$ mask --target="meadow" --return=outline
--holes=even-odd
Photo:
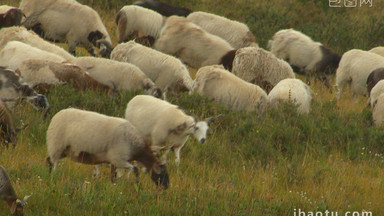
[[[384,215],[383,199],[384,183],[384,130],[373,126],[367,97],[351,95],[349,88],[344,90],[341,101],[335,101],[333,89],[328,89],[321,83],[312,79],[313,101],[311,114],[305,115],[296,114],[294,105],[287,104],[278,108],[272,108],[263,113],[231,111],[207,98],[186,93],[168,97],[169,101],[178,105],[187,112],[201,118],[222,114],[224,115],[213,123],[206,143],[202,145],[190,138],[181,152],[181,164],[176,166],[172,152],[168,158],[168,168],[171,184],[168,190],[158,190],[147,174],[141,172],[141,185],[137,185],[133,177],[119,179],[115,184],[109,181],[109,168],[103,168],[99,179],[92,176],[92,166],[79,164],[66,159],[62,159],[57,172],[50,174],[45,164],[46,152],[45,136],[50,120],[56,112],[68,107],[73,107],[100,112],[108,115],[123,117],[127,102],[141,92],[123,92],[120,99],[89,91],[77,92],[68,86],[54,87],[47,96],[51,107],[50,113],[46,118],[26,104],[18,105],[12,113],[17,126],[23,122],[30,125],[18,134],[18,143],[15,149],[0,147],[0,164],[7,169],[16,191],[20,197],[32,194],[25,209],[25,215],[217,215],[262,215],[279,216],[296,215],[298,209],[308,212],[336,212],[340,215],[355,211],[362,215],[365,210],[376,216]],[[353,8],[329,8],[327,0],[238,0],[234,1],[220,0],[167,0],[172,4],[214,13],[247,23],[254,34],[260,46],[265,48],[268,41],[276,31],[286,28],[295,28],[328,46],[340,54],[354,48],[366,50],[384,44],[384,20],[382,16],[384,1],[373,0],[373,7],[364,6]],[[80,0],[81,3],[90,5],[99,12],[116,46],[117,40],[114,16],[121,7],[134,1],[109,0]],[[7,215],[10,209],[4,202],[0,202],[0,215]],[[18,6],[18,2],[14,0],[0,0],[0,4]],[[84,49],[77,49],[78,55],[88,55]],[[192,77],[196,71],[191,69]],[[334,83],[333,75],[330,82]]]

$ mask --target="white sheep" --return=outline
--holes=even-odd
[[[69,50],[71,54],[75,55],[76,46],[79,45],[87,49],[90,54],[97,55],[93,47],[96,46],[97,41],[101,39],[108,43],[109,47],[112,48],[112,43],[109,35],[98,13],[90,7],[79,3],[73,0],[22,0],[20,4],[20,9],[23,11],[27,18],[23,25],[29,29],[32,29],[40,35],[47,39],[62,42],[68,42]]]
[[[197,72],[192,91],[204,96],[212,98],[223,104],[228,108],[232,110],[244,110],[248,111],[257,110],[263,111],[267,105],[267,95],[265,91],[258,86],[245,81],[226,70],[222,66],[216,65],[211,66],[207,66],[200,68]]]
[[[335,84],[337,88],[336,96],[339,101],[343,89],[350,81],[351,85],[351,89],[354,94],[361,95],[368,95],[368,93],[366,85],[367,79],[370,73],[377,68],[384,67],[384,57],[378,55],[370,52],[357,49],[352,49],[343,54],[340,62],[339,67],[336,72],[336,82]]]
[[[309,113],[311,108],[312,92],[309,86],[302,81],[298,79],[287,78],[279,82],[271,91],[268,95],[268,100],[270,105],[276,105],[281,102],[287,102],[292,103],[298,106],[296,110],[300,113]]]
[[[137,95],[127,105],[125,114],[125,118],[135,126],[138,130],[146,139],[151,140],[152,149],[159,153],[162,150],[166,150],[162,158],[165,163],[168,152],[173,149],[176,159],[176,163],[179,164],[180,160],[180,151],[183,147],[188,139],[189,135],[193,135],[202,145],[206,140],[206,133],[208,129],[208,122],[209,120],[197,122],[192,116],[187,115],[177,106],[151,96],[143,95]]]
[[[18,198],[15,191],[13,187],[10,179],[5,169],[0,164],[0,200],[4,200],[8,205],[10,209],[12,215],[21,216],[23,215],[23,208],[26,204],[30,196],[25,196],[23,200],[18,199]]]
[[[377,46],[379,47],[375,47],[368,51],[376,54],[377,54],[384,57],[384,47],[382,46]]]
[[[375,103],[372,106],[372,117],[373,121],[376,126],[382,126],[384,122],[384,93],[381,93],[376,99]]]
[[[188,15],[187,18],[189,20],[201,27],[201,28],[214,35],[216,35],[228,41],[230,45],[236,49],[251,46],[258,47],[256,40],[253,34],[249,29],[247,25],[243,23],[237,21],[231,20],[225,17],[206,12],[198,11],[199,12],[194,12]]]
[[[54,53],[64,58],[69,61],[73,60],[75,57],[68,53],[67,51],[60,47],[45,40],[40,37],[35,33],[32,31],[30,31],[23,27],[10,27],[8,28],[4,28],[0,30],[0,49],[1,49],[10,41],[19,41],[40,49],[45,51]]]
[[[125,42],[129,40],[134,35],[137,37],[150,36],[156,39],[159,37],[160,31],[166,18],[160,14],[153,10],[148,9],[140,6],[133,5],[129,5],[124,7],[116,14],[116,21],[118,33],[118,43]]]
[[[2,66],[15,70],[19,67],[22,62],[29,59],[36,59],[49,60],[55,62],[62,62],[67,60],[62,57],[53,53],[38,49],[27,44],[17,41],[9,41],[0,52],[0,66]]]
[[[137,161],[144,165],[151,173],[152,180],[158,185],[162,185],[164,188],[168,188],[169,180],[168,173],[165,164],[161,164],[154,155],[148,144],[133,125],[125,119],[107,116],[99,113],[71,108],[59,111],[52,119],[47,130],[47,145],[48,155],[47,162],[51,168],[57,169],[58,163],[61,158],[67,157],[76,162],[88,164],[95,164],[108,163],[112,165],[111,172],[111,180],[114,181],[115,168],[133,169],[137,174],[137,169],[130,162]]]
[[[270,91],[270,86],[274,86],[282,80],[288,78],[295,78],[295,75],[292,69],[288,63],[282,60],[277,58],[271,53],[261,48],[253,47],[246,47],[237,50],[235,58],[233,64],[232,72],[239,77],[244,80],[258,85],[267,91]]]
[[[185,63],[192,67],[197,69],[203,66],[221,64],[223,64],[225,68],[231,70],[232,68],[232,64],[236,50],[225,40],[215,35],[209,33],[187,19],[183,17],[171,16],[167,20],[161,31],[160,37],[154,42],[154,48],[160,51],[180,58]]]
[[[282,59],[286,61],[291,65],[295,72],[308,75],[314,74],[321,75],[329,74],[333,74],[337,68],[340,60],[340,56],[335,53],[331,50],[318,42],[314,42],[311,38],[304,34],[300,32],[293,29],[285,29],[281,30],[274,34],[273,38],[268,42],[268,46],[271,52],[277,57]]]
[[[376,103],[377,99],[378,98],[380,94],[384,93],[384,80],[382,80],[378,82],[372,89],[370,93],[370,102],[371,108],[373,108],[375,103]]]
[[[72,61],[72,62],[87,71],[91,77],[102,83],[109,85],[111,87],[115,87],[119,90],[128,90],[143,89],[148,94],[152,95],[159,98],[162,94],[161,90],[154,84],[152,80],[145,75],[138,67],[132,64],[124,62],[121,62],[103,58],[89,57],[79,57]]]
[[[127,62],[137,66],[159,87],[164,91],[170,90],[175,91],[186,90],[190,91],[192,89],[193,81],[186,66],[178,59],[172,56],[165,54],[153,49],[144,46],[133,41],[128,41],[130,42],[120,44],[116,46],[113,50],[111,54],[111,59],[124,62]]]

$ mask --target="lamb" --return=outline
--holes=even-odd
[[[75,56],[76,46],[79,45],[87,49],[90,54],[96,56],[97,54],[94,49],[98,40],[103,39],[111,50],[112,48],[112,43],[109,35],[98,13],[88,6],[79,3],[73,0],[21,0],[20,9],[26,14],[26,20],[23,24],[26,28],[31,29],[43,37],[47,39],[59,42],[68,42],[68,51]]]
[[[271,53],[261,48],[251,47],[246,47],[237,50],[233,63],[233,67],[232,72],[243,80],[256,84],[261,87],[268,92],[278,83],[282,80],[288,78],[295,78],[295,75],[288,63],[282,60],[277,58]]]
[[[370,50],[368,51],[376,54],[377,54],[384,57],[384,47],[380,46],[373,48]]]
[[[222,67],[218,65],[214,65],[210,66],[201,67],[197,72],[192,91],[204,96],[210,97],[224,105],[229,109],[234,110],[243,110],[250,111],[254,110],[263,111],[267,105],[267,94],[263,89],[256,85],[247,82],[239,78]]]
[[[220,37],[228,41],[230,45],[236,49],[251,46],[258,47],[256,40],[252,32],[251,32],[246,24],[236,21],[228,19],[228,18],[206,12],[198,11],[199,12],[194,12],[188,15],[187,19],[199,26],[206,31],[212,34]]]
[[[154,48],[162,52],[178,57],[186,64],[197,69],[203,66],[218,64],[223,64],[226,69],[231,70],[233,59],[234,59],[236,50],[225,40],[215,35],[210,34],[184,17],[170,16],[161,31],[160,37],[155,41]]]
[[[212,118],[202,121],[197,122],[192,116],[187,115],[177,106],[151,96],[143,95],[137,95],[127,105],[125,114],[125,118],[135,126],[144,138],[151,140],[151,148],[158,153],[162,150],[166,150],[162,157],[163,164],[165,162],[168,154],[171,149],[174,151],[176,159],[176,164],[180,164],[180,152],[191,134],[202,144],[206,141],[206,133],[208,129],[208,122],[214,118]]]
[[[164,17],[155,11],[138,6],[134,5],[129,5],[123,7],[116,15],[116,21],[118,32],[118,43],[126,42],[133,37],[131,36],[139,37],[148,36],[154,39],[158,38],[165,19]]]
[[[376,54],[370,52],[357,49],[352,49],[343,54],[343,55],[336,73],[336,82],[335,84],[337,88],[336,96],[339,101],[343,89],[348,82],[351,82],[351,89],[354,94],[361,95],[367,95],[368,93],[366,85],[367,79],[370,73],[377,68],[384,67],[384,58]]]
[[[10,41],[19,41],[32,46],[38,48],[42,50],[56,54],[64,58],[69,61],[73,60],[75,57],[70,54],[62,48],[46,41],[40,37],[35,33],[32,31],[28,31],[26,28],[22,27],[11,27],[7,28],[4,28],[0,30],[0,49],[1,49]]]
[[[23,61],[30,59],[36,59],[47,60],[57,62],[61,62],[66,61],[64,58],[53,53],[47,52],[18,41],[9,41],[5,46],[0,52],[0,66],[3,66],[13,70],[16,70],[20,66]]]
[[[28,200],[30,196],[25,196],[23,200],[19,200],[13,187],[10,179],[9,176],[3,166],[0,165],[0,199],[5,201],[8,205],[10,209],[12,215],[21,216],[23,215],[23,207],[27,204],[27,200]]]
[[[302,81],[298,79],[287,78],[279,82],[271,91],[268,95],[268,100],[270,105],[276,105],[281,102],[287,102],[292,103],[298,106],[297,109],[298,113],[303,113],[307,114],[310,112],[312,97],[312,92],[308,85]]]
[[[108,85],[111,87],[116,87],[119,91],[125,90],[129,90],[142,89],[148,94],[152,95],[156,97],[161,97],[162,93],[161,89],[154,84],[152,80],[145,75],[138,67],[132,64],[124,62],[120,62],[112,60],[102,58],[90,57],[78,57],[72,62],[79,66],[88,72],[90,76],[100,82]]]
[[[33,59],[22,62],[16,71],[23,79],[23,81],[27,82],[30,87],[40,89],[48,88],[53,85],[71,84],[76,90],[81,91],[88,89],[95,91],[103,92],[108,93],[113,96],[119,96],[119,92],[114,88],[114,85],[110,86],[102,83],[98,81],[91,77],[88,73],[78,66],[66,62],[60,63],[50,61],[46,60]]]
[[[367,86],[368,95],[370,95],[372,89],[380,80],[384,79],[384,68],[378,68],[371,72],[368,77],[366,82]]]
[[[335,73],[340,61],[340,56],[325,46],[318,42],[314,42],[311,38],[304,34],[300,32],[293,29],[285,29],[281,30],[274,34],[273,38],[268,42],[268,46],[273,54],[277,57],[286,61],[291,65],[294,71],[301,74],[312,75],[318,75],[323,76]]]
[[[376,101],[372,105],[372,118],[375,126],[382,126],[384,122],[384,111],[383,113],[384,107],[384,93],[382,93],[377,97]]]
[[[137,66],[159,87],[164,91],[170,90],[175,92],[187,90],[189,91],[192,89],[193,81],[186,66],[178,59],[174,57],[164,54],[158,51],[144,46],[134,42],[135,41],[129,41],[129,42],[120,44],[115,47],[111,54],[111,59],[124,62],[127,62]]]
[[[66,157],[76,162],[88,164],[96,164],[107,163],[111,164],[111,180],[114,181],[114,176],[116,168],[133,169],[138,176],[138,171],[130,162],[137,161],[141,163],[150,171],[152,180],[158,185],[166,189],[169,184],[169,178],[166,165],[160,163],[153,153],[148,144],[133,125],[125,119],[108,116],[93,112],[71,108],[59,111],[52,119],[47,130],[47,147],[48,153],[47,162],[51,171],[52,166],[56,171],[60,159]]]
[[[170,4],[166,2],[162,2],[153,0],[142,0],[144,1],[139,1],[132,3],[135,5],[150,9],[155,11],[159,13],[163,16],[164,16],[168,17],[173,15],[182,16],[186,17],[187,16],[193,11],[187,8],[181,7],[180,7],[173,5]]]
[[[0,29],[4,27],[8,27],[13,26],[20,25],[23,17],[23,12],[19,9],[14,7],[6,6],[8,5],[3,5],[1,6],[0,7]]]

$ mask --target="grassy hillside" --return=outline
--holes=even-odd
[[[201,145],[191,138],[181,152],[181,163],[178,168],[174,162],[174,155],[170,154],[168,158],[171,186],[167,191],[158,191],[147,174],[141,173],[141,188],[137,187],[133,178],[118,180],[115,185],[109,182],[109,169],[104,167],[100,178],[92,178],[92,166],[78,164],[66,159],[62,160],[56,173],[50,175],[44,163],[46,155],[45,134],[50,120],[55,113],[70,106],[95,111],[109,115],[122,117],[127,103],[132,97],[141,92],[124,92],[119,100],[92,92],[77,92],[67,86],[54,88],[48,96],[52,110],[46,119],[28,105],[20,104],[12,113],[18,126],[22,120],[30,126],[19,134],[19,142],[15,149],[0,148],[0,164],[7,168],[19,196],[33,194],[25,211],[26,215],[269,215],[294,215],[296,209],[307,211],[336,211],[341,215],[348,211],[370,211],[375,215],[384,215],[383,201],[384,181],[383,128],[372,127],[371,111],[367,106],[367,97],[352,97],[347,88],[340,102],[334,101],[332,89],[327,89],[320,83],[314,82],[311,86],[314,93],[312,112],[308,115],[297,115],[292,105],[269,110],[264,113],[230,111],[208,99],[195,95],[184,94],[168,98],[171,102],[177,104],[188,112],[202,118],[222,113],[223,117],[211,125],[211,132],[205,145]],[[340,54],[352,48],[369,49],[384,43],[384,21],[382,14],[384,3],[377,1],[372,8],[328,8],[328,1],[300,0],[193,0],[189,1],[173,0],[168,2],[198,10],[208,11],[247,23],[255,35],[261,47],[265,47],[268,41],[275,32],[283,28],[295,28],[330,47]],[[116,28],[113,15],[124,5],[133,1],[81,0],[98,10],[116,45]],[[0,202],[0,216],[10,211],[4,203]],[[17,5],[15,0],[0,0],[0,4]],[[84,50],[78,49],[80,55],[88,55]]]

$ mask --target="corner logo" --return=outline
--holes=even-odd
[[[366,6],[371,7],[373,6],[373,0],[329,0],[329,7],[345,7],[350,8]]]

